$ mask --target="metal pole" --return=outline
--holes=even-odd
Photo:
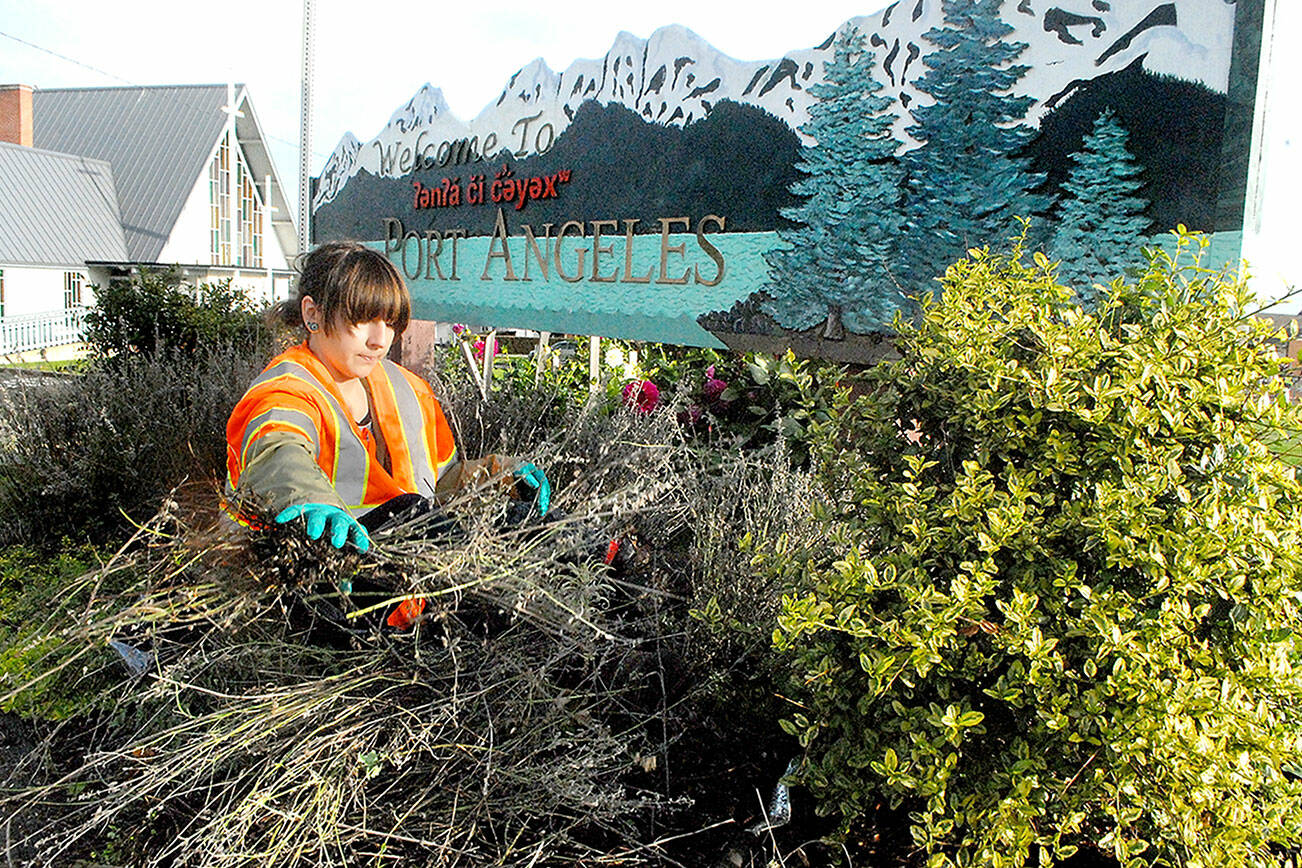
[[[486,402],[488,399],[488,393],[483,380],[475,363],[469,343],[464,336],[458,336],[457,339],[470,376],[480,392],[482,401]]]
[[[483,371],[482,375],[485,393],[493,391],[493,372],[497,347],[496,329],[490,329],[484,339]]]
[[[313,21],[312,14],[312,0],[303,0],[301,90],[299,156],[299,252],[305,252],[309,249],[311,236],[310,225],[311,218],[310,185],[312,86],[313,73],[312,38]]]
[[[1260,51],[1256,63],[1255,76],[1256,88],[1249,144],[1249,154],[1242,226],[1245,239],[1251,234],[1259,234],[1262,227],[1262,204],[1265,181],[1264,174],[1264,132],[1270,98],[1279,96],[1273,91],[1272,60],[1276,49],[1274,37],[1276,31],[1277,9],[1276,0],[1264,0],[1262,12],[1263,16]],[[1236,15],[1236,25],[1241,20]]]
[[[535,356],[535,386],[540,385],[543,375],[547,357],[548,345],[551,333],[548,331],[541,331],[539,335]]]

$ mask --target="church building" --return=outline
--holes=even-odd
[[[76,340],[86,308],[94,302],[94,287],[144,267],[177,267],[188,284],[229,280],[257,301],[286,297],[298,244],[292,216],[250,97],[242,84],[46,89],[0,84],[0,353],[13,353]]]

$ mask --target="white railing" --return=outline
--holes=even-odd
[[[20,353],[81,342],[87,308],[79,306],[73,308],[30,314],[0,317],[0,354]]]

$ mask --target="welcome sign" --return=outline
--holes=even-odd
[[[553,73],[539,59],[513,75],[497,101],[467,123],[449,115],[439,90],[426,85],[367,143],[345,135],[315,183],[314,241],[360,237],[384,252],[408,277],[418,318],[718,347],[778,348],[843,359],[871,358],[898,311],[908,315],[916,295],[934,290],[936,277],[971,246],[1001,246],[1030,217],[1031,242],[1061,262],[1060,277],[1089,302],[1094,281],[1106,281],[1134,262],[1139,243],[1181,224],[1215,233],[1227,259],[1237,261],[1263,0],[1076,0],[1053,5],[1037,0],[905,0],[838,25],[824,43],[767,61],[734,61],[683,27],[665,27],[644,41],[624,32],[605,55]]]

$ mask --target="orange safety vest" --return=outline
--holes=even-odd
[[[371,401],[372,419],[386,445],[392,470],[387,472],[377,459],[374,444],[353,421],[327,367],[303,343],[274,358],[250,386],[230,416],[226,430],[228,483],[234,491],[252,444],[271,432],[293,432],[309,441],[317,463],[355,518],[394,497],[409,491],[433,498],[437,478],[456,458],[455,442],[441,407],[425,380],[385,358],[366,379]]]

